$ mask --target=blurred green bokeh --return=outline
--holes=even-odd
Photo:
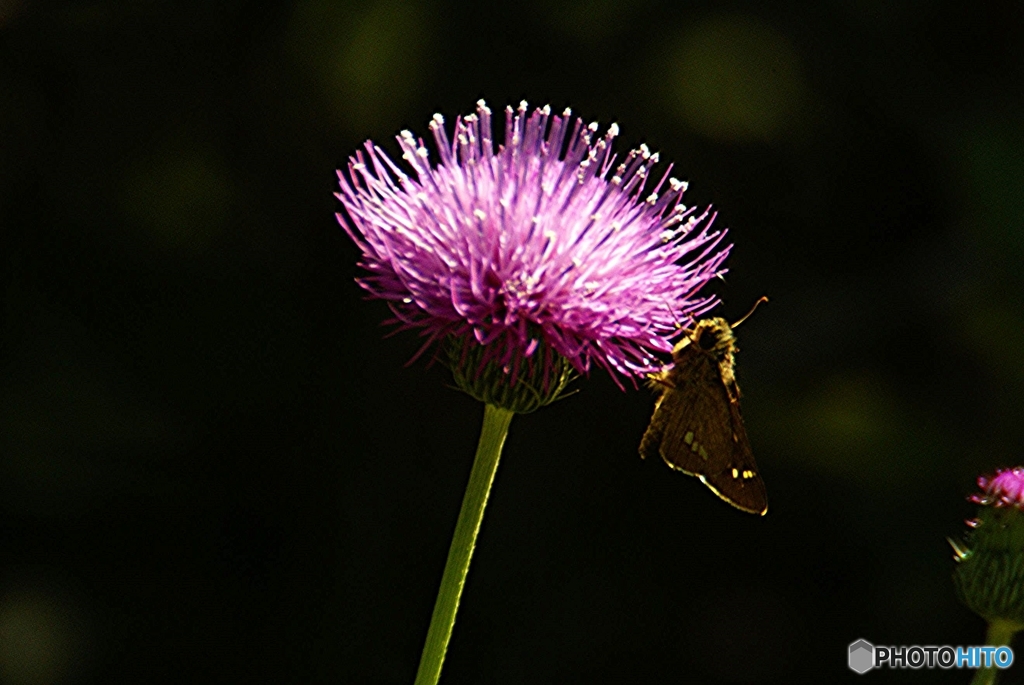
[[[365,5],[348,5],[327,0],[302,0],[296,4],[287,37],[290,49],[303,69],[307,70],[318,91],[346,129],[356,135],[368,135],[383,125],[398,126],[400,110],[423,91],[430,66],[431,15],[427,7],[413,1],[383,0]]]
[[[81,626],[76,624],[73,607],[69,606],[67,599],[40,587],[33,588],[23,587],[13,591],[9,589],[0,605],[0,678],[11,685],[43,685],[74,680],[75,670],[80,670]]]
[[[162,249],[205,251],[227,227],[232,207],[231,171],[217,153],[192,137],[183,137],[169,145],[167,150],[139,160],[126,172],[121,193],[120,206],[132,229],[149,228],[154,241]]]
[[[716,139],[739,142],[769,141],[798,126],[806,88],[798,55],[785,37],[750,15],[725,15],[702,19],[687,27],[666,63],[668,96],[681,118],[695,131]]]

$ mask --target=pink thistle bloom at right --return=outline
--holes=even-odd
[[[973,502],[984,505],[999,507],[1013,507],[1024,510],[1024,467],[997,469],[994,475],[988,476],[983,475],[978,478],[978,486],[983,491],[968,498]]]
[[[721,244],[725,232],[712,230],[713,214],[688,208],[681,201],[687,184],[669,176],[670,167],[650,189],[645,188],[658,157],[642,145],[617,163],[611,147],[619,128],[614,124],[596,138],[597,124],[585,125],[568,111],[552,117],[548,106],[528,114],[526,103],[506,110],[504,144],[494,149],[490,111],[481,100],[475,113],[456,120],[451,142],[439,114],[430,125],[441,161],[432,166],[425,143],[406,130],[397,138],[412,177],[369,140],[350,160],[347,174],[339,172],[341,212],[337,218],[362,252],[361,266],[369,273],[358,281],[372,296],[387,301],[402,327],[420,330],[427,340],[421,351],[450,335],[485,346],[486,359],[513,371],[534,362],[542,345],[565,358],[578,372],[587,373],[593,363],[607,369],[619,384],[619,376],[635,378],[663,367],[658,354],[669,354],[681,330],[719,302],[715,297],[698,293],[709,280],[725,272],[721,266],[731,246]]]

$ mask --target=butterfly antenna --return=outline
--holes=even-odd
[[[769,301],[766,296],[762,296],[761,298],[756,301],[748,313],[731,325],[732,329],[736,327],[742,323],[750,317],[761,303],[764,303]]]

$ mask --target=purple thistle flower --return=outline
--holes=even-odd
[[[983,492],[970,496],[969,500],[982,505],[1000,507],[1013,507],[1024,510],[1024,467],[1015,467],[1013,468],[997,469],[995,475],[979,477],[977,483]]]
[[[387,300],[401,328],[420,329],[427,340],[418,354],[448,335],[485,345],[481,363],[496,362],[514,377],[521,363],[531,364],[540,345],[562,355],[578,372],[587,373],[592,363],[607,369],[617,382],[662,368],[656,353],[671,353],[673,336],[719,302],[714,296],[700,296],[697,291],[718,274],[731,246],[719,247],[726,232],[711,231],[714,215],[707,209],[698,213],[681,203],[686,184],[664,173],[651,193],[644,189],[658,156],[642,145],[617,164],[611,148],[619,128],[614,124],[594,143],[597,123],[586,126],[567,111],[552,117],[548,106],[528,114],[526,103],[506,108],[505,143],[494,151],[490,109],[480,100],[476,113],[456,120],[453,141],[449,141],[440,114],[430,123],[441,161],[431,168],[425,143],[406,130],[397,138],[405,159],[416,174],[411,178],[371,141],[350,159],[347,175],[339,171],[340,192],[336,193],[348,220],[339,212],[338,220],[363,253],[361,264],[370,274],[357,280],[373,297]]]

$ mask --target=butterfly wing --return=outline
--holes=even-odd
[[[738,386],[734,382],[730,385],[722,384],[720,387],[728,398],[730,418],[731,435],[726,436],[731,442],[730,461],[724,468],[711,470],[701,476],[702,480],[721,497],[738,508],[747,512],[762,515],[767,512],[767,500],[766,489],[755,461],[740,411]]]
[[[734,380],[725,381],[718,364],[712,356],[693,346],[676,359],[674,366],[657,381],[664,389],[641,445],[641,456],[660,454],[670,467],[698,477],[723,500],[746,512],[764,514],[767,509],[766,491],[753,457],[739,408],[739,391]]]

